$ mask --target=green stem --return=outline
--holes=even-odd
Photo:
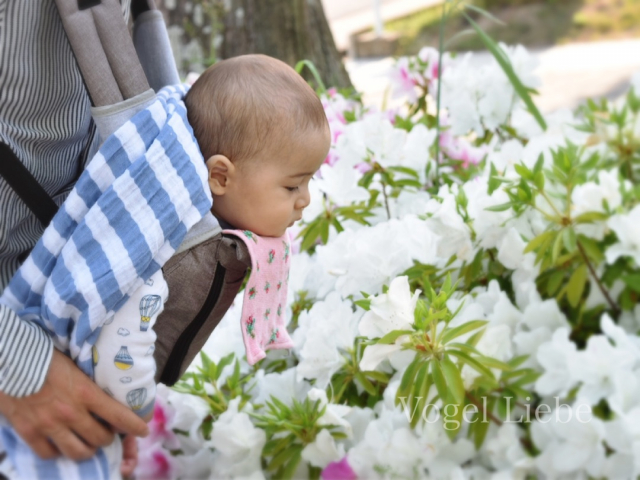
[[[577,246],[582,258],[586,265],[588,269],[603,295],[607,301],[614,312],[616,316],[620,313],[620,309],[613,300],[610,295],[606,288],[602,283],[589,259],[583,246],[578,240],[577,242]]]
[[[479,410],[486,414],[487,417],[500,427],[503,423],[499,418],[495,416],[492,412],[483,410],[483,405],[470,393],[466,391],[465,395],[470,402],[476,406]]]
[[[381,182],[382,184],[382,192],[384,200],[384,204],[389,221],[391,218],[390,210],[389,206],[388,199],[386,192],[386,186],[385,182]]]
[[[538,190],[543,197],[551,207],[558,217],[561,219],[565,218],[558,210],[555,205],[544,190]]]

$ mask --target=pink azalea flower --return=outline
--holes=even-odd
[[[369,171],[373,168],[371,164],[367,162],[363,162],[356,164],[354,167],[359,173],[363,174]]]
[[[356,480],[357,476],[349,464],[347,457],[345,457],[338,462],[333,462],[327,465],[324,469],[321,474],[321,478],[324,480]]]
[[[148,479],[151,480],[169,480],[176,477],[176,461],[169,451],[162,447],[159,442],[139,449],[139,453],[138,464],[135,471],[135,478],[142,480]]]
[[[411,71],[410,72],[409,59],[406,57],[400,57],[398,60],[391,74],[391,80],[394,86],[393,93],[393,97],[407,96],[410,102],[415,102],[417,99],[417,95],[415,87],[417,83]]]
[[[153,444],[158,442],[170,449],[175,449],[180,447],[180,443],[177,437],[169,427],[175,415],[174,409],[170,407],[162,397],[158,396],[154,407],[153,418],[148,424],[150,432],[148,436],[140,441],[147,445]]]
[[[483,159],[487,152],[486,146],[477,147],[473,146],[469,141],[461,137],[454,137],[447,129],[440,134],[440,146],[443,152],[451,159],[461,161],[463,168],[468,168],[469,165],[476,165]]]

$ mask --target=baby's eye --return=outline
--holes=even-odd
[[[300,188],[297,186],[295,187],[285,187],[288,191],[293,192],[297,191]]]

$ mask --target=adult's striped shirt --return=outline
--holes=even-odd
[[[7,144],[59,206],[63,202],[83,168],[86,161],[97,149],[97,138],[90,113],[90,101],[53,0],[0,0],[0,141]],[[52,342],[48,334],[36,325],[21,319],[8,307],[0,305],[0,391],[18,397],[36,393],[44,383],[52,353]],[[45,229],[4,180],[0,177],[0,290],[4,289],[26,255],[34,246]],[[123,0],[123,10],[128,11],[129,0]]]

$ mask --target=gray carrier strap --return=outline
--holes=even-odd
[[[94,106],[111,105],[136,96],[144,92],[150,88],[132,42],[127,26],[124,22],[119,0],[103,0],[90,2],[74,0],[56,0],[65,31],[70,43]]]
[[[218,233],[213,237],[175,255],[163,266],[163,273],[169,289],[169,299],[153,328],[157,335],[154,356],[157,367],[155,380],[170,386],[176,383],[202,348],[213,331],[232,304],[243,282],[247,270],[251,265],[251,258],[245,244],[235,236]]]
[[[118,0],[56,0],[65,30],[84,80],[93,105],[92,113],[102,142],[137,113],[146,108],[155,100],[154,92],[165,86],[180,83],[179,78],[162,14],[156,8],[153,0],[132,0],[131,9],[134,17],[133,40],[124,21]]]

